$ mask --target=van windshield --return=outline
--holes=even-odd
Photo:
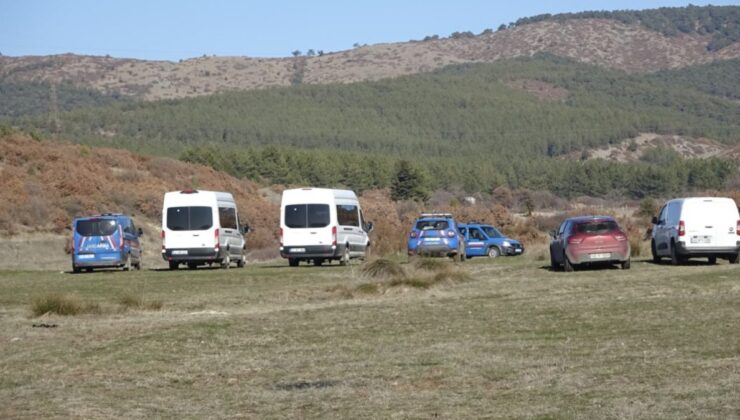
[[[79,235],[87,237],[94,236],[108,236],[113,234],[116,232],[117,226],[116,220],[112,219],[93,219],[89,220],[81,220],[76,223],[76,231]]]
[[[167,228],[173,231],[206,230],[211,228],[213,224],[212,209],[209,207],[172,207],[167,209]]]
[[[330,209],[328,204],[295,204],[295,205],[285,205],[285,225],[289,228],[319,228],[328,226],[330,222]]]

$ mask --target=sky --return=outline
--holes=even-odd
[[[548,1],[518,0],[501,1],[487,0],[377,0],[373,1],[331,0],[300,1],[276,0],[261,1],[127,0],[0,0],[0,53],[7,56],[42,55],[69,53],[173,61],[206,55],[265,57],[286,57],[296,50],[305,52],[310,49],[330,52],[351,49],[354,44],[371,44],[417,40],[429,35],[447,36],[456,31],[471,31],[475,33],[526,17],[547,13],[575,12],[589,10],[612,10],[686,6],[690,2],[641,0],[582,1],[578,0]],[[694,0],[693,5],[739,5],[740,0],[703,2]]]

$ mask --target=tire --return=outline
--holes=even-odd
[[[296,267],[298,266],[300,261],[299,259],[289,258],[288,260],[290,268],[291,267]]]
[[[621,269],[626,270],[631,268],[631,259],[628,258],[628,259],[620,264],[621,268]]]
[[[563,257],[563,268],[565,272],[572,272],[574,271],[574,267],[569,260],[566,254]]]
[[[239,260],[237,260],[236,266],[237,264],[237,268],[244,268],[246,264],[246,258],[243,254]]]
[[[345,266],[349,264],[350,263],[350,259],[349,246],[345,244],[344,250],[341,257],[339,261],[340,266]]]
[[[229,254],[227,253],[221,261],[221,265],[220,263],[222,269],[229,269],[231,264],[231,259]]]
[[[681,262],[677,254],[676,248],[674,242],[671,242],[670,252],[671,262],[672,265],[677,265]]]
[[[72,268],[72,272],[75,273],[80,273],[81,271],[81,269],[73,265]]]
[[[313,260],[314,267],[315,266],[321,266],[323,263],[323,259],[317,258]]]
[[[488,249],[487,256],[490,258],[496,258],[501,255],[501,253],[498,247],[494,246],[493,246]]]
[[[552,252],[550,256],[551,271],[556,272],[554,271],[559,271],[560,267],[555,260],[552,254]]]
[[[179,265],[179,263],[173,261],[169,261],[169,270],[177,270]]]
[[[737,253],[732,256],[728,258],[729,263],[732,264],[738,264],[740,261],[740,253]]]
[[[653,263],[658,264],[660,264],[662,259],[657,253],[656,245],[654,240],[652,240],[651,243],[651,251]]]
[[[140,259],[139,262],[135,265],[135,269],[138,271],[140,271],[142,268],[142,263]]]
[[[131,258],[130,254],[128,254],[125,262],[123,268],[124,271],[132,271],[132,267]]]
[[[712,257],[708,257],[708,263],[711,265],[715,265],[717,262],[717,257],[715,256],[710,256]]]

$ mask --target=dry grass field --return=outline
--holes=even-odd
[[[631,271],[612,269],[579,271],[571,274],[549,272],[537,251],[519,258],[477,259],[457,265],[450,262],[401,264],[402,273],[383,275],[399,268],[393,264],[368,268],[362,265],[289,268],[282,260],[230,270],[103,272],[75,275],[57,272],[0,272],[0,418],[518,418],[740,418],[740,267],[723,263],[713,266],[698,262],[681,268],[635,260]],[[32,313],[57,310],[54,303],[65,303],[70,315]]]

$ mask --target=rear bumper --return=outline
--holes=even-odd
[[[83,268],[113,268],[122,267],[125,263],[125,259],[119,251],[114,253],[98,254],[81,254],[84,255],[93,255],[95,258],[85,259],[81,259],[79,254],[73,255],[72,263],[74,267]]]
[[[740,253],[740,241],[737,242],[736,246],[722,247],[693,247],[679,240],[676,244],[676,253],[683,257],[706,256],[728,256]]]
[[[162,251],[162,256],[165,261],[179,262],[198,261],[220,261],[220,253],[213,248],[177,248],[175,249],[166,249]]]
[[[611,247],[595,249],[586,249],[582,250],[578,249],[571,249],[570,247],[566,250],[566,254],[569,260],[572,264],[591,264],[624,262],[630,259],[630,251],[629,246],[625,245],[624,247]]]
[[[314,246],[284,246],[280,247],[280,256],[287,259],[301,259],[324,258],[338,258],[343,250],[343,246],[324,245]]]
[[[408,249],[408,255],[411,256],[417,255],[432,256],[439,256],[456,255],[458,251],[457,248],[452,248],[448,245],[442,244],[436,245],[424,244],[420,245],[413,249]]]

